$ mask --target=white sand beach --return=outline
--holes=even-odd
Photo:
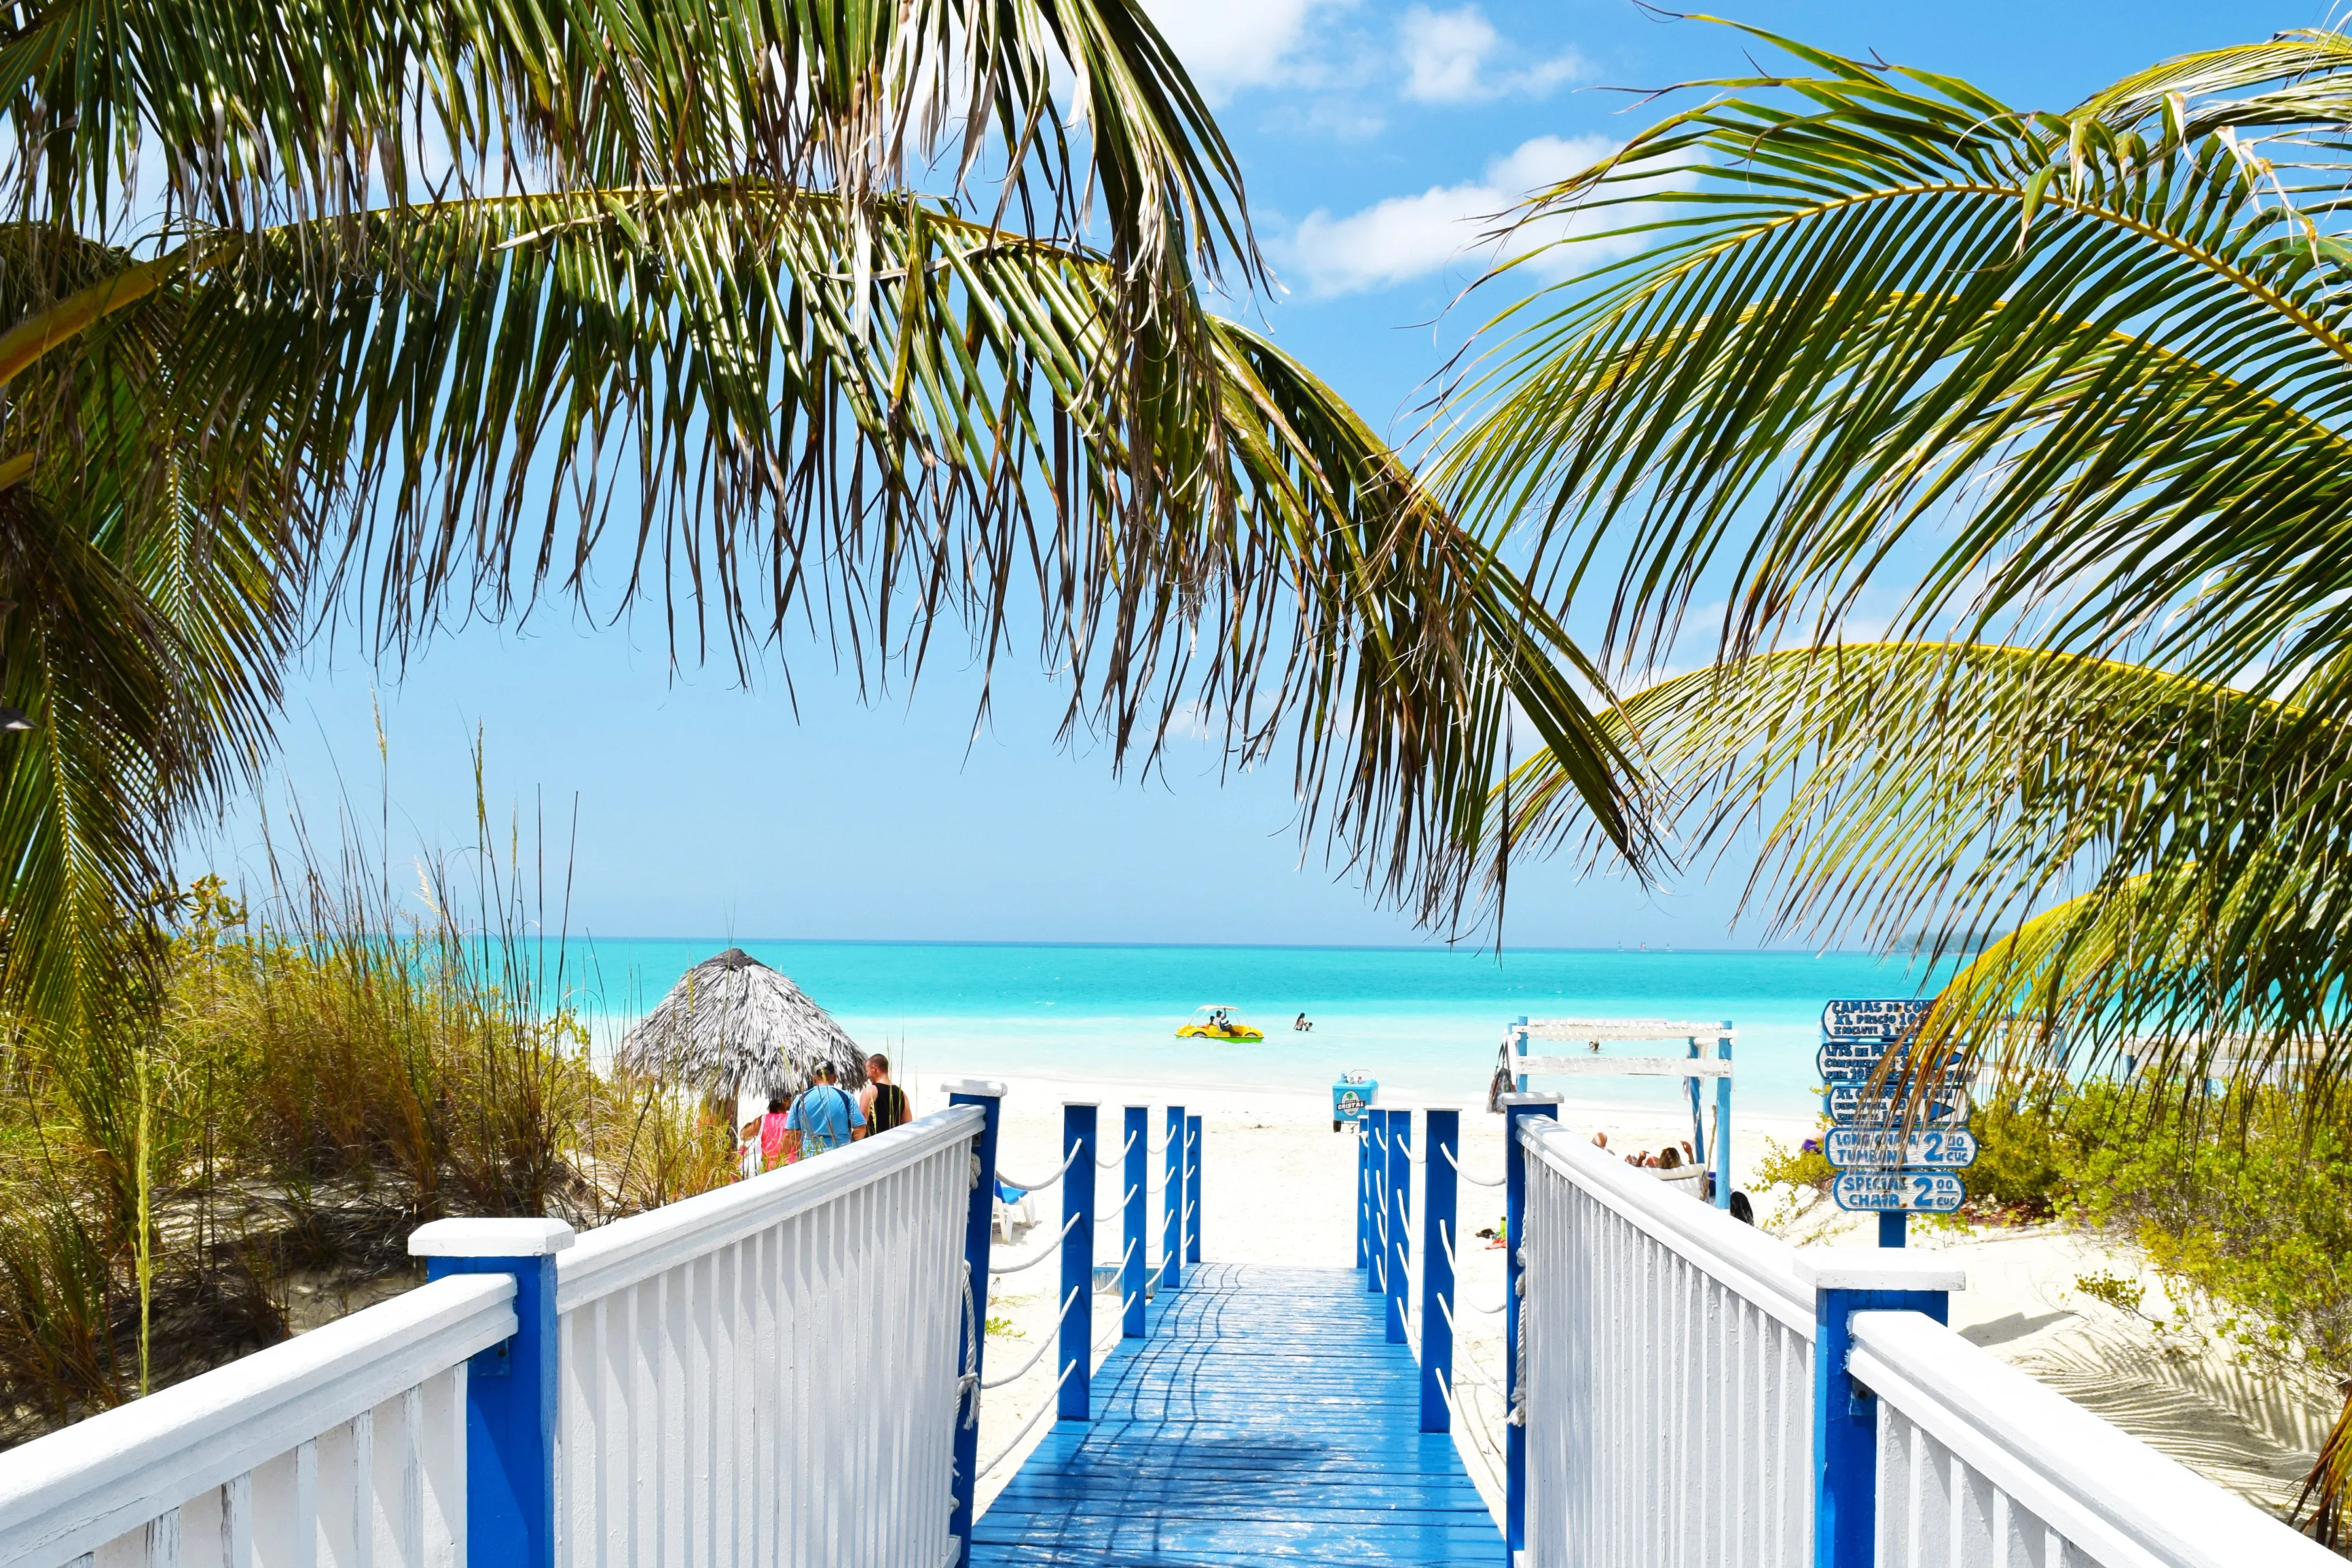
[[[2053,1226],[1978,1232],[1919,1227],[1913,1244],[1953,1254],[1969,1272],[1969,1289],[1952,1298],[1952,1326],[1971,1340],[2219,1483],[2276,1512],[2285,1510],[2335,1411],[2333,1394],[2315,1379],[2301,1383],[2247,1367],[2166,1301],[2154,1274],[2126,1254]],[[1202,1256],[1216,1262],[1353,1265],[1355,1142],[1330,1131],[1328,1095],[1007,1077],[1000,1167],[1015,1178],[1043,1178],[1058,1166],[1063,1101],[1098,1100],[1106,1159],[1122,1104],[1149,1104],[1156,1144],[1168,1102],[1203,1116]],[[1464,1185],[1462,1227],[1475,1237],[1462,1254],[1456,1383],[1475,1420],[1455,1435],[1471,1475],[1494,1506],[1501,1419],[1502,1302],[1503,1253],[1474,1238],[1501,1215],[1500,1193]],[[980,1452],[983,1463],[1020,1441],[980,1482],[982,1510],[1050,1424],[1055,1358],[1049,1352],[1014,1383],[983,1396]],[[999,1280],[990,1310],[1001,1326],[988,1350],[995,1374],[1029,1358],[1055,1330],[1058,1268],[1052,1263]],[[1570,1100],[1561,1119],[1579,1132],[1607,1131],[1612,1148],[1630,1151],[1688,1135],[1664,1094],[1654,1111]],[[1759,1220],[1799,1245],[1873,1247],[1872,1222],[1822,1205],[1781,1214],[1759,1202]],[[1479,1100],[1461,1101],[1465,1171],[1490,1180],[1501,1173],[1501,1121]],[[1770,1141],[1795,1142],[1812,1131],[1801,1119],[1741,1117],[1733,1140],[1735,1183],[1744,1185]],[[2104,1273],[2140,1279],[2148,1287],[2141,1313],[2126,1312],[2076,1288],[2080,1277]],[[999,1254],[1017,1259],[1050,1245],[1060,1222],[1060,1197],[1048,1192],[1037,1200],[1038,1225]],[[1115,1333],[1115,1302],[1097,1297],[1097,1343]],[[1100,1231],[1097,1261],[1117,1260],[1116,1224]],[[917,1084],[919,1109],[945,1102],[935,1083]]]

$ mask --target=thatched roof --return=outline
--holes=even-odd
[[[788,978],[735,947],[693,966],[656,1007],[630,1030],[621,1044],[617,1063],[625,1070],[664,1079],[715,1097],[751,1092],[796,1092],[814,1080],[814,1067],[824,1059],[835,1063],[844,1086],[862,1082],[866,1057],[848,1034]]]

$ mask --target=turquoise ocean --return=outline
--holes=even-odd
[[[1028,1075],[1320,1092],[1346,1069],[1370,1072],[1391,1096],[1465,1099],[1483,1094],[1506,1026],[1515,1018],[1609,1016],[1731,1021],[1738,1031],[1739,1106],[1752,1113],[1804,1116],[1817,1108],[1813,1059],[1822,1004],[1834,997],[1915,996],[1928,977],[1920,965],[1861,954],[1745,951],[1507,950],[1499,959],[1491,949],[791,942],[735,939],[733,944],[787,974],[860,1040],[918,1075]],[[575,939],[566,954],[600,1039],[613,1040],[698,962],[731,945],[727,940]],[[1223,1005],[1266,1033],[1262,1044],[1177,1040],[1173,1030],[1207,1004]],[[1590,1079],[1576,1085],[1578,1098],[1670,1104],[1672,1091],[1656,1080]],[[1301,1011],[1314,1022],[1308,1034],[1291,1026]]]

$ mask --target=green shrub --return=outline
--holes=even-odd
[[[1820,1151],[1817,1140],[1808,1140],[1795,1151],[1776,1140],[1768,1142],[1766,1152],[1757,1163],[1755,1180],[1759,1188],[1783,1187],[1794,1192],[1810,1191],[1826,1193],[1834,1180],[1835,1170]]]

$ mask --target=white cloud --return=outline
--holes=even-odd
[[[1212,101],[1221,101],[1238,88],[1269,85],[1292,79],[1301,63],[1297,58],[1316,14],[1346,7],[1352,0],[1147,0],[1146,9],[1193,78]]]
[[[1474,258],[1482,265],[1497,258],[1486,235],[1500,216],[1533,192],[1567,179],[1611,154],[1616,144],[1604,138],[1541,136],[1489,163],[1479,179],[1388,199],[1342,217],[1319,208],[1300,222],[1286,247],[1289,259],[1303,274],[1309,295],[1326,298],[1392,286],[1441,271],[1458,259]],[[1516,254],[1582,229],[1621,225],[1624,209],[1612,207],[1601,223],[1570,215],[1521,230],[1511,246]],[[1617,241],[1584,249],[1579,259],[1591,259],[1604,249],[1612,255],[1625,254]]]
[[[1508,58],[1513,47],[1497,33],[1478,5],[1473,4],[1440,12],[1417,5],[1408,9],[1399,26],[1401,54],[1408,73],[1404,95],[1416,100],[1444,103],[1472,102],[1517,94],[1540,96],[1583,71],[1584,62],[1572,50],[1516,69],[1496,70],[1497,54]]]

